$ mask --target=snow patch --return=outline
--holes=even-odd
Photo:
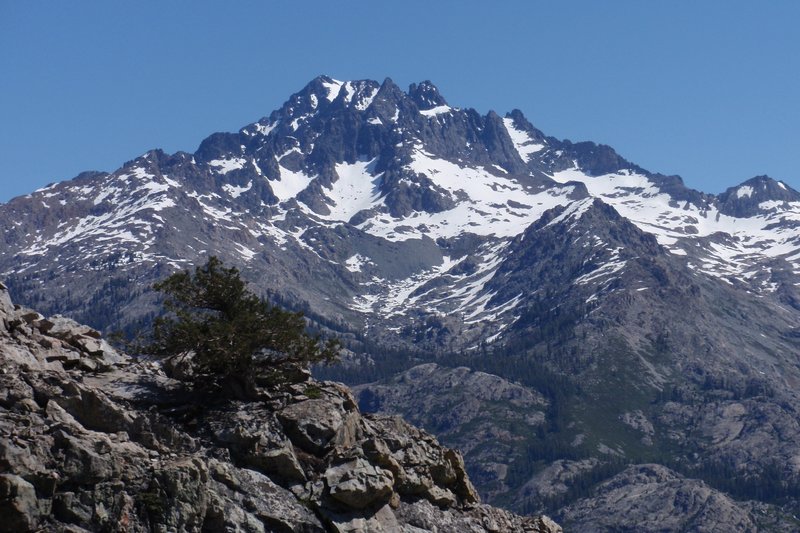
[[[345,103],[350,103],[355,95],[356,91],[353,85],[350,81],[344,83],[343,87],[345,91],[345,95],[344,99]]]
[[[170,178],[166,175],[162,175],[162,176],[164,180],[170,187],[175,188],[180,188],[181,184],[177,181]]]
[[[358,161],[354,163],[337,163],[335,167],[338,178],[332,185],[330,191],[326,192],[330,213],[321,217],[331,220],[348,221],[357,213],[375,206],[380,200],[380,194],[379,185],[382,174],[372,175],[377,158],[367,161]]]
[[[266,124],[256,123],[254,126],[257,133],[264,136],[267,136],[277,127],[278,123],[277,121],[275,124]]]
[[[407,167],[415,174],[423,174],[458,201],[453,209],[437,213],[415,212],[404,218],[396,219],[380,216],[365,221],[358,227],[368,233],[395,241],[419,238],[426,235],[433,239],[453,237],[466,232],[481,235],[493,235],[500,238],[516,236],[540,217],[544,211],[553,207],[570,203],[571,186],[555,187],[542,191],[530,191],[512,177],[507,175],[499,176],[484,168],[463,167],[453,162],[433,157],[418,144],[412,154],[412,161]],[[522,205],[511,209],[510,205]]]
[[[298,171],[291,171],[279,164],[280,180],[269,180],[268,182],[272,190],[274,195],[278,198],[281,203],[293,198],[308,186],[314,177],[308,176],[302,172]]]
[[[326,98],[331,102],[335,100],[338,96],[343,84],[343,82],[336,80],[331,80],[331,82],[327,82],[323,81],[322,85],[326,88],[327,92]]]
[[[212,218],[216,220],[222,220],[232,222],[231,213],[232,215],[232,210],[228,208],[222,209],[209,205],[204,202],[198,198],[198,202],[205,213]]]
[[[209,161],[209,166],[216,167],[218,173],[222,174],[226,174],[234,170],[238,170],[244,168],[246,160],[242,158],[227,158],[225,159],[221,159]]]
[[[345,262],[346,269],[352,272],[361,272],[364,265],[365,265],[371,262],[370,259],[359,254],[356,254],[349,258]]]
[[[249,248],[239,243],[234,243],[235,248],[245,261],[249,261],[253,259],[258,253]]]
[[[554,226],[568,220],[578,221],[588,209],[592,206],[594,199],[590,198],[586,198],[572,203],[560,214],[548,223],[546,227]]]
[[[420,114],[424,116],[430,117],[442,114],[449,113],[452,111],[452,107],[445,105],[440,105],[442,106],[437,106],[433,108],[425,110],[419,110]]]
[[[378,88],[373,88],[367,93],[362,93],[360,97],[354,106],[357,110],[362,111],[366,110],[372,103],[378,91]]]
[[[527,132],[517,129],[514,125],[513,119],[509,118],[504,118],[503,121],[507,131],[518,153],[524,162],[528,162],[533,154],[542,150],[545,146],[534,141]]]
[[[222,187],[230,196],[234,198],[238,198],[241,194],[251,189],[253,184],[252,181],[249,181],[246,186],[237,186],[229,184],[222,185]]]

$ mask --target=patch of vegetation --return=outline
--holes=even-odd
[[[311,385],[306,387],[304,391],[304,395],[311,399],[317,399],[321,397],[322,389],[315,385]]]

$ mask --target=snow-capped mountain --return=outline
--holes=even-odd
[[[492,428],[468,437],[477,451],[466,456],[478,489],[522,510],[526,484],[544,460],[576,460],[563,471],[584,472],[613,457],[644,463],[670,457],[669,465],[706,480],[737,479],[744,498],[781,472],[782,498],[800,486],[800,398],[797,387],[800,382],[800,192],[762,175],[715,196],[686,188],[679,177],[651,173],[622,158],[610,146],[554,139],[537,130],[518,109],[502,116],[451,106],[429,81],[402,90],[391,81],[339,81],[323,76],[312,81],[279,109],[234,133],[215,133],[204,140],[194,154],[150,151],[111,173],[88,172],[0,205],[0,274],[19,301],[49,314],[64,313],[101,329],[134,328],[153,317],[156,298],[149,285],[174,271],[204,262],[211,253],[240,268],[253,289],[291,308],[306,310],[318,326],[337,332],[355,353],[346,379],[371,381],[426,357],[495,373],[530,388],[547,415],[505,423],[504,412],[519,417],[519,406],[499,411]],[[403,374],[392,383],[392,405],[409,413],[425,413],[424,394],[396,392],[404,383]],[[459,446],[474,419],[456,416],[440,424]],[[532,451],[555,439],[561,448],[542,459]],[[499,440],[508,448],[486,454],[480,444]],[[373,387],[368,405],[380,405],[383,388]],[[436,383],[453,381],[438,369]]]
[[[146,281],[173,268],[184,268],[210,252],[253,271],[253,282],[358,326],[382,321],[399,331],[411,315],[457,318],[466,325],[492,323],[493,335],[512,322],[522,297],[499,301],[488,288],[510,242],[550,209],[563,205],[580,214],[591,197],[604,201],[699,273],[708,274],[756,293],[792,293],[800,256],[800,193],[766,177],[755,178],[716,197],[686,189],[679,178],[652,174],[624,160],[607,146],[558,140],[537,131],[517,109],[504,117],[449,106],[433,84],[425,81],[403,93],[392,81],[339,81],[319,76],[269,116],[234,132],[210,135],[194,154],[149,152],[111,173],[85,173],[70,181],[54,184],[2,206],[4,248],[0,253],[0,273],[29,297],[105,326],[109,317],[92,317],[91,299],[103,299],[94,271],[114,269],[127,281]],[[56,275],[71,293],[63,294],[41,281]],[[623,267],[613,262],[598,266],[598,271],[616,272]]]

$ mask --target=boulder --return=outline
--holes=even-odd
[[[306,476],[297,458],[291,442],[282,431],[280,424],[273,413],[263,409],[241,410],[224,414],[222,418],[215,418],[206,422],[212,427],[216,441],[227,447],[234,459],[238,462],[265,474],[275,476],[283,481],[293,483],[306,481]]]
[[[278,413],[278,417],[292,442],[302,449],[310,453],[320,454],[337,433],[344,423],[344,417],[340,406],[322,399],[312,399],[289,405]]]
[[[398,520],[389,505],[385,505],[372,514],[365,516],[344,515],[328,514],[327,518],[333,529],[337,533],[398,533],[402,531],[414,532],[416,530],[404,528]]]
[[[40,518],[40,512],[34,486],[17,475],[11,474],[0,474],[0,532],[17,533],[33,531],[37,528]]]
[[[88,326],[83,325],[69,318],[58,315],[48,318],[48,325],[46,333],[54,337],[66,340],[76,336],[83,335],[97,339],[101,338],[100,333]]]
[[[108,432],[131,431],[134,424],[134,417],[122,406],[110,399],[106,394],[99,390],[88,388],[78,387],[73,394],[65,394],[56,396],[52,399],[79,421],[85,427],[94,430]]]
[[[393,492],[394,479],[391,472],[375,466],[364,459],[358,458],[349,462],[331,467],[324,473],[330,496],[335,500],[353,509],[362,509],[375,504],[388,502]]]
[[[167,358],[164,362],[163,369],[168,376],[181,381],[191,382],[195,377],[195,368],[194,361],[195,353],[191,351],[189,352],[183,352]]]
[[[234,468],[231,464],[213,459],[209,464],[210,481],[209,486],[210,497],[204,530],[211,531],[271,531],[282,532],[297,531],[307,533],[321,533],[327,530],[304,502],[297,500],[291,492],[275,483],[266,475],[250,470]]]

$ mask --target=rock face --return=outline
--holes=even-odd
[[[29,310],[13,306],[4,287],[0,286],[0,472],[0,532],[50,531],[253,531],[318,532],[519,531],[554,533],[562,530],[546,517],[525,518],[480,503],[458,452],[440,446],[436,439],[396,417],[362,415],[349,389],[336,383],[310,380],[259,392],[259,401],[245,402],[198,399],[165,374],[161,363],[136,361],[113,350],[92,330],[61,318],[47,319]]]

